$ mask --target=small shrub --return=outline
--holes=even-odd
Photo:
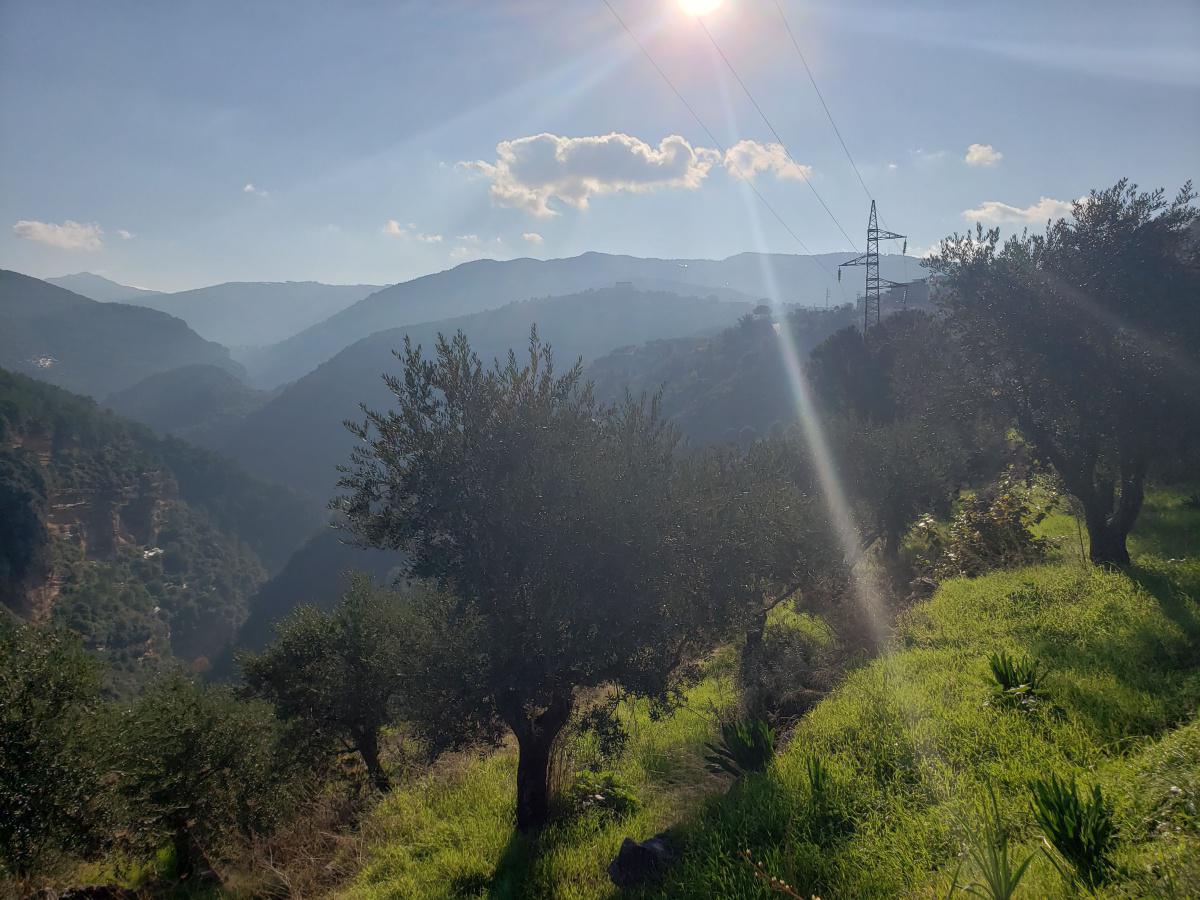
[[[632,814],[640,808],[640,802],[632,786],[619,775],[611,771],[595,772],[585,770],[578,772],[565,797],[565,811],[568,816],[579,816],[592,811],[598,811],[618,819]]]
[[[1044,684],[1045,672],[1042,668],[1040,662],[1026,657],[1012,657],[1005,650],[991,655],[989,662],[995,685],[995,693],[998,700],[1006,705],[1030,707],[1040,698]]]
[[[759,718],[754,720],[726,722],[721,727],[721,741],[717,744],[706,744],[711,753],[705,756],[709,771],[718,774],[727,774],[737,778],[749,773],[757,773],[765,771],[775,756],[775,730]]]
[[[1014,896],[1023,877],[1034,856],[1030,854],[1021,862],[1015,864],[1010,852],[1010,835],[1001,818],[994,790],[989,785],[987,802],[983,809],[982,823],[976,828],[968,828],[968,856],[978,870],[981,880],[969,883],[963,889],[966,893],[989,900],[1009,900]]]
[[[939,580],[957,576],[978,576],[994,570],[1029,565],[1044,560],[1049,542],[1034,535],[1028,526],[1044,517],[1031,507],[1029,487],[1011,471],[986,490],[961,500],[948,528],[940,529],[930,516],[917,523],[922,567],[927,574]]]
[[[594,735],[596,743],[596,752],[602,761],[609,763],[621,756],[628,742],[629,734],[617,712],[622,695],[614,693],[587,710],[580,718],[577,727],[578,733]]]
[[[1090,890],[1106,882],[1113,869],[1111,854],[1116,838],[1111,806],[1105,799],[1098,784],[1093,787],[1090,797],[1080,797],[1074,777],[1068,782],[1053,774],[1047,779],[1037,779],[1030,783],[1033,799],[1033,813],[1049,842],[1069,865],[1075,877]],[[1063,871],[1057,860],[1050,856],[1053,863]]]

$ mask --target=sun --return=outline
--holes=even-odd
[[[693,16],[702,16],[710,14],[716,11],[722,5],[722,0],[679,0],[679,4],[682,10],[686,13]]]

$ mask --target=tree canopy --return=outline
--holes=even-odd
[[[1146,193],[1125,180],[1074,203],[1072,217],[1049,223],[1045,235],[1022,233],[1001,244],[998,229],[948,237],[928,265],[942,277],[937,296],[950,314],[951,324],[979,371],[983,394],[1003,408],[1042,459],[1054,467],[1066,487],[1083,505],[1094,563],[1129,565],[1126,538],[1141,510],[1146,476],[1155,463],[1178,453],[1196,439],[1200,408],[1200,274],[1195,237],[1189,229],[1197,216],[1190,182],[1169,202],[1161,189]]]
[[[401,375],[384,376],[397,407],[387,412],[366,410],[366,421],[348,424],[362,442],[344,474],[341,506],[353,531],[368,544],[405,551],[415,577],[436,579],[460,599],[451,615],[477,636],[474,655],[480,667],[460,684],[470,703],[455,714],[478,724],[498,719],[516,735],[520,748],[517,815],[520,829],[538,828],[547,817],[547,767],[552,744],[572,710],[575,688],[616,683],[633,692],[665,698],[682,666],[731,632],[765,591],[763,553],[747,536],[748,496],[728,461],[711,458],[685,463],[676,452],[677,438],[652,401],[629,398],[617,407],[597,404],[578,365],[557,376],[550,350],[533,331],[525,364],[514,355],[485,369],[463,335],[439,339],[433,360],[406,342]]]

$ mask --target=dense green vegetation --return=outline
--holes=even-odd
[[[18,614],[69,627],[112,664],[110,686],[123,691],[172,655],[203,666],[231,642],[247,612],[247,600],[268,574],[263,566],[278,567],[319,523],[317,512],[286,490],[254,480],[222,459],[177,440],[156,438],[147,430],[98,409],[92,401],[0,369],[0,495],[4,500],[4,541],[0,546],[0,601]]]

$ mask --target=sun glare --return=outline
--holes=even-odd
[[[702,16],[710,14],[716,11],[722,5],[722,0],[679,0],[679,4],[683,11],[688,14],[694,16]]]

